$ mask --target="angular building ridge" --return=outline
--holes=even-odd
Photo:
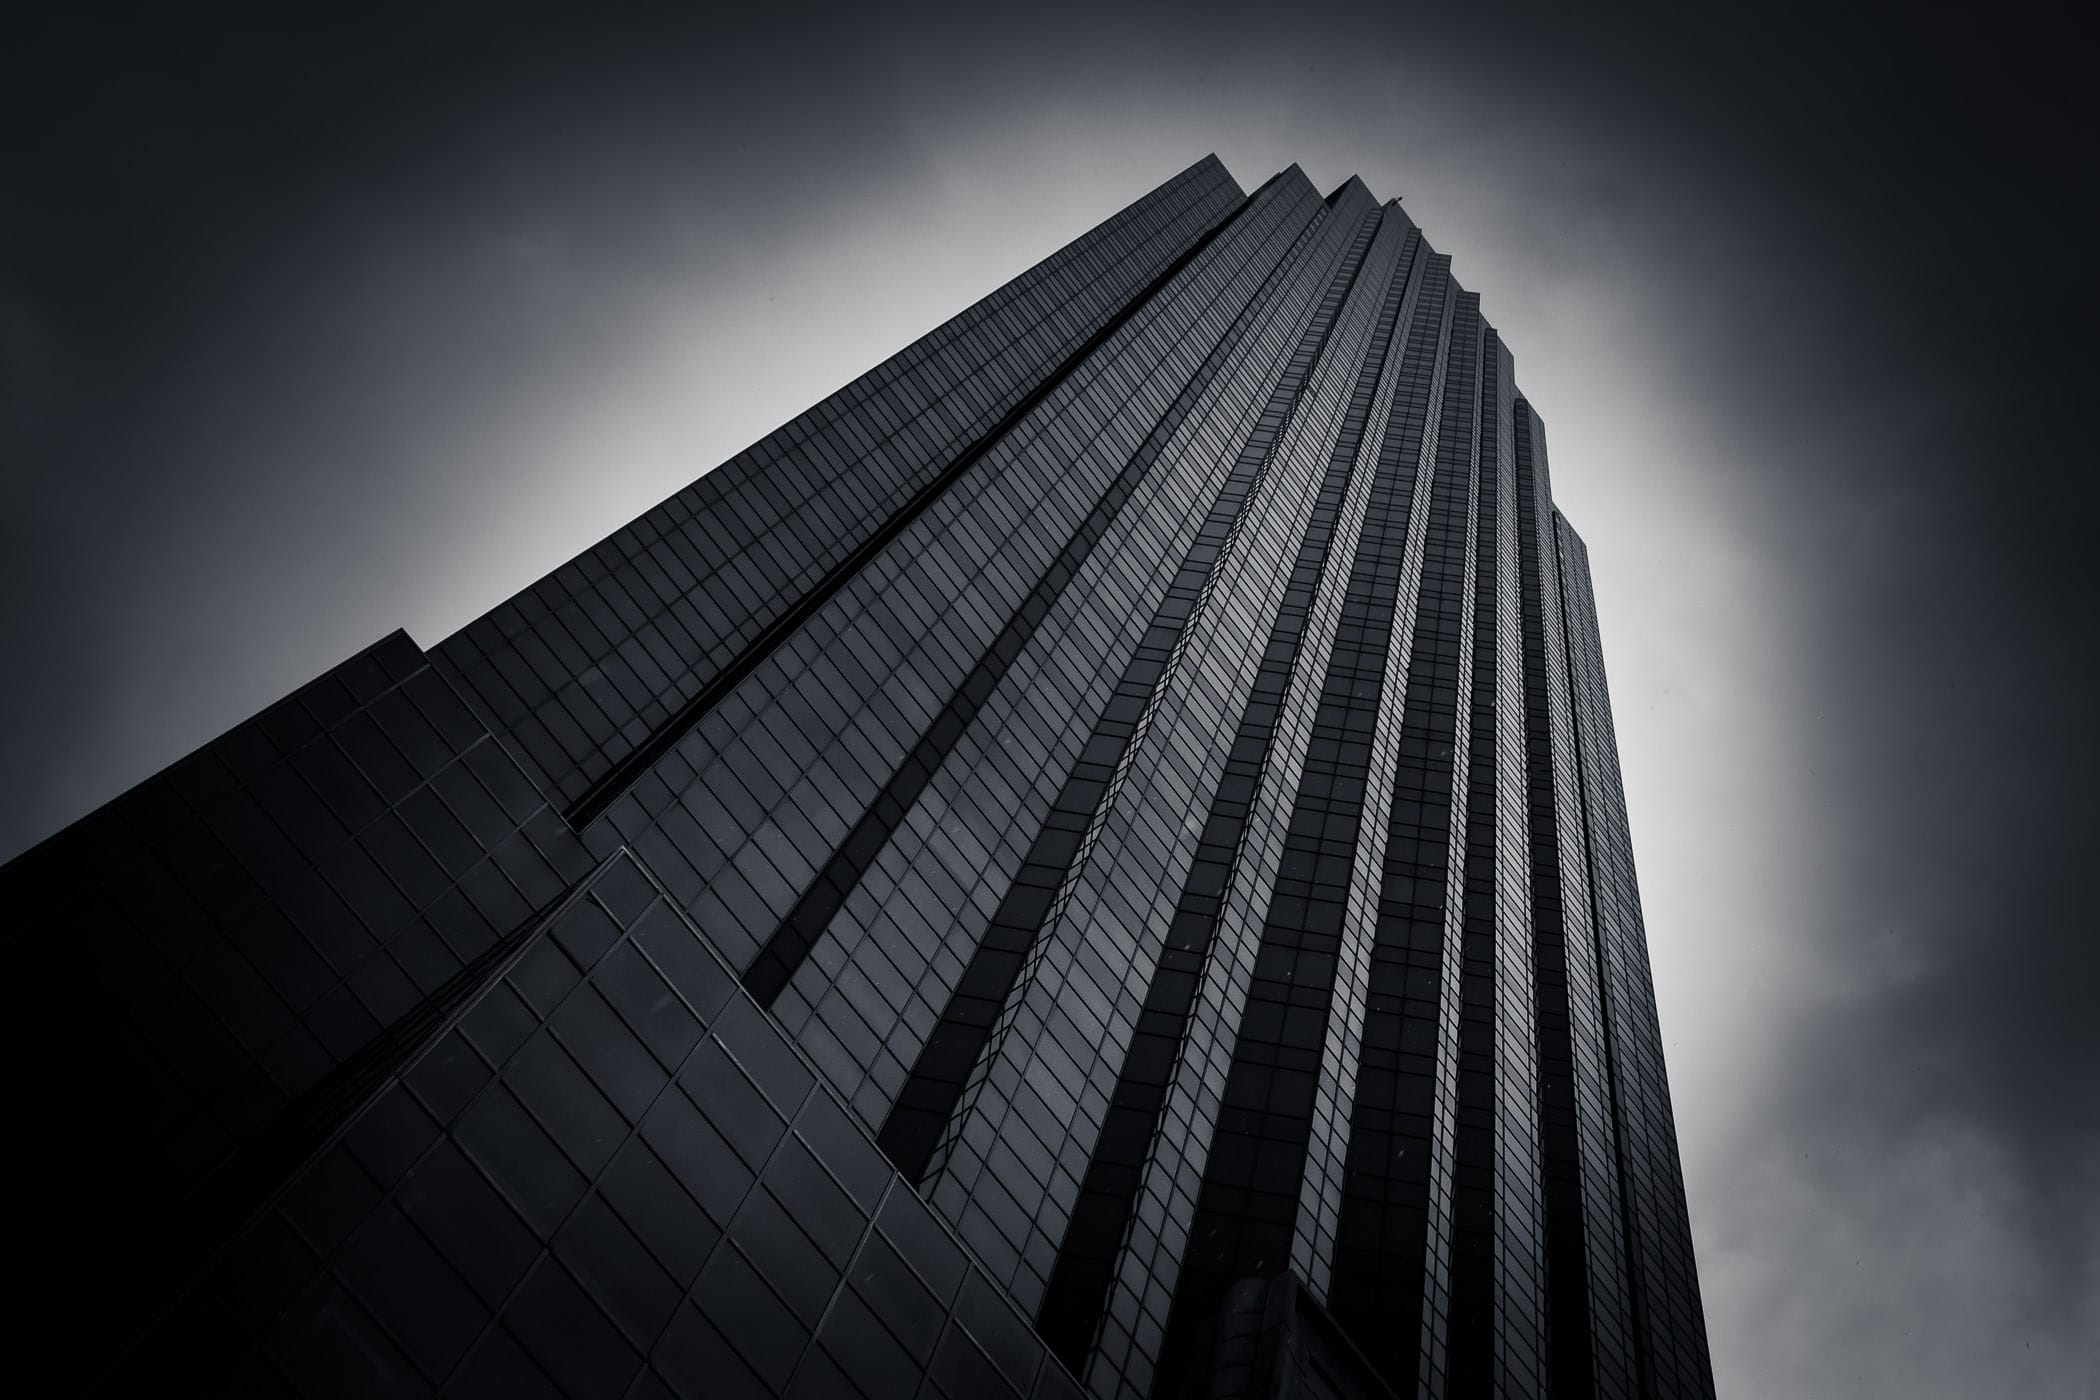
[[[1553,502],[1542,421],[1517,387],[1512,353],[1410,218],[1352,174],[1324,197],[1295,163],[1247,193],[1212,153],[427,651],[398,630],[0,869],[11,983],[9,1086],[29,1131],[12,1167],[36,1215],[15,1347],[52,1391],[479,1395],[1700,1397],[1714,1392],[1586,547]]]

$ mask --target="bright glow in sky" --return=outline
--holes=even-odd
[[[1946,72],[2000,51],[1973,32],[1959,56],[1828,21],[1805,49],[1766,22],[1417,21],[1382,7],[1288,7],[1174,17],[1065,13],[1068,30],[904,9],[858,30],[793,17],[630,40],[540,26],[310,36],[284,29],[53,49],[37,82],[75,121],[31,164],[0,267],[1,450],[16,492],[0,534],[0,607],[19,682],[6,703],[0,853],[18,851],[397,625],[429,645],[1210,150],[1249,188],[1295,160],[1325,189],[1353,173],[1405,206],[1502,334],[1548,433],[1556,498],[1590,544],[1714,1356],[1724,1396],[2091,1396],[2100,1311],[2099,1135],[2090,904],[2069,894],[2074,778],[2098,769],[2064,640],[2091,632],[2092,583],[2070,571],[2069,521],[2093,519],[2089,445],[2036,406],[2067,407],[2093,291],[2090,206],[2007,158],[1986,122],[2017,122],[2022,141],[2077,126],[2022,106],[2077,84],[2022,83],[2019,100],[1956,110]],[[1975,191],[2021,254],[2016,290],[1939,205],[1945,188]]]

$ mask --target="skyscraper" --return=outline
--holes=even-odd
[[[1324,199],[1295,167],[1246,195],[1213,157],[1191,168],[429,652],[398,631],[14,862],[3,875],[17,1202],[38,1224],[21,1257],[40,1287],[22,1342],[72,1385],[337,1394],[1175,1396],[1184,1394],[1682,1396],[1713,1391],[1585,552],[1550,500],[1542,424],[1514,386],[1511,355],[1408,218],[1353,179]]]

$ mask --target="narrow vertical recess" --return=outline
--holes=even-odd
[[[1412,1394],[1423,1354],[1440,999],[1446,935],[1465,604],[1467,542],[1479,321],[1464,305],[1453,318],[1419,595],[1388,823],[1348,1150],[1348,1162],[1329,1297],[1330,1307],[1394,1388]]]
[[[1461,937],[1461,983],[1450,1322],[1448,1336],[1448,1395],[1457,1400],[1491,1393],[1496,1326],[1497,1084],[1497,701],[1497,524],[1499,476],[1490,463],[1496,413],[1493,332],[1484,333],[1476,437],[1480,460],[1476,494],[1466,826]]]
[[[907,1179],[917,1182],[924,1176],[957,1101],[1077,855],[1083,838],[1149,703],[1241,510],[1293,411],[1361,265],[1377,220],[1367,217],[1222,486],[1035,839],[882,1126],[877,1142]]]
[[[1078,1372],[1105,1307],[1118,1248],[1133,1214],[1147,1154],[1201,983],[1201,977],[1300,652],[1380,377],[1390,350],[1394,323],[1421,243],[1411,229],[1395,266],[1366,359],[1328,462],[1250,693],[1156,965],[1036,1321],[1050,1348]]]
[[[1538,1030],[1539,1114],[1546,1220],[1546,1296],[1551,1344],[1546,1367],[1554,1396],[1586,1400],[1595,1394],[1587,1230],[1584,1215],[1562,878],[1560,814],[1556,802],[1556,757],[1565,764],[1572,756],[1555,754],[1549,702],[1545,578],[1541,550],[1543,492],[1539,491],[1533,420],[1527,404],[1520,398],[1516,406],[1520,595],[1522,611],[1528,829],[1532,880],[1536,1023]]]
[[[1350,881],[1358,847],[1372,743],[1383,694],[1428,405],[1424,388],[1436,359],[1449,283],[1441,257],[1423,279],[1339,618],[1232,1056],[1151,1393],[1174,1396],[1192,1337],[1235,1280],[1248,1275],[1274,1275],[1289,1265],[1300,1187],[1321,1077],[1321,1058]]]

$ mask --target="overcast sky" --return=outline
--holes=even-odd
[[[1734,18],[1583,19],[1478,10],[1466,20],[1294,1],[1167,10],[865,7],[860,16],[390,17],[366,5],[333,20],[182,7],[179,21],[14,20],[0,71],[0,655],[0,858],[21,850],[397,625],[429,645],[1210,150],[1250,189],[1294,159],[1325,189],[1354,173],[1405,205],[1515,351],[1519,382],[1548,425],[1557,499],[1591,545],[1716,1369],[1724,1397],[2100,1396],[2100,954],[2092,902],[2094,609],[2095,129],[2083,43],[2000,5],[1946,30],[1759,7]]]

